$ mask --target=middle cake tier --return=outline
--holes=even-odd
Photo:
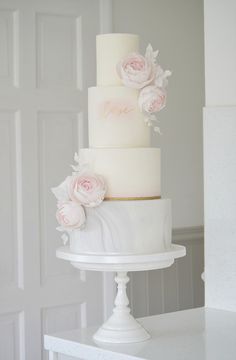
[[[107,200],[112,199],[122,200],[133,199],[147,199],[160,198],[161,194],[160,173],[160,149],[156,148],[112,148],[108,149],[104,148],[85,148],[79,150],[80,166],[87,165],[95,173],[103,176],[105,180],[107,188],[106,197]]]
[[[88,112],[89,134],[89,146],[92,147],[142,147],[146,147],[150,146],[150,128],[145,123],[145,117],[141,112],[138,106],[138,90],[122,86],[108,86],[106,87],[91,87],[88,91]]]

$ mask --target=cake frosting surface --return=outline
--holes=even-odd
[[[129,54],[138,52],[139,45],[139,39],[137,35],[127,34],[107,34],[103,35],[98,35],[96,39],[97,47],[97,86],[89,88],[88,93],[88,113],[89,135],[89,144],[90,148],[80,149],[79,156],[81,163],[90,166],[95,173],[101,174],[106,178],[107,188],[106,198],[113,199],[119,198],[128,199],[136,198],[141,199],[152,198],[159,198],[161,195],[161,184],[160,149],[150,147],[150,128],[145,123],[145,116],[140,110],[138,102],[138,97],[139,93],[138,89],[128,87],[121,83],[121,79],[118,75],[117,66],[122,59]]]
[[[106,253],[115,254],[143,254],[163,252],[171,246],[171,203],[169,199],[162,200],[125,201],[116,201],[110,202],[104,201],[102,205],[96,208],[90,208],[86,209],[87,215],[86,229],[71,233],[71,250],[77,253],[84,252],[102,254]]]
[[[107,187],[106,198],[136,198],[159,197],[161,196],[160,181],[160,149],[154,148],[103,148],[96,149],[88,148],[86,149],[81,149],[79,155],[81,164],[89,164],[90,167],[95,173],[102,174],[106,180]]]
[[[122,86],[117,86],[107,87],[100,86],[89,88],[88,95],[88,112],[89,134],[89,147],[148,147],[150,144],[150,128],[145,125],[144,116],[141,112],[138,106],[138,90],[129,88]]]
[[[139,51],[139,36],[132,34],[104,34],[96,36],[96,53],[97,75],[97,86],[117,86],[122,85],[121,80],[117,73],[116,68],[117,63],[123,58],[130,53]]]

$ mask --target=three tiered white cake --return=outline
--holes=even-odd
[[[52,189],[59,201],[57,218],[61,226],[60,230],[67,231],[70,239],[70,247],[73,252],[80,253],[113,254],[144,254],[162,252],[169,248],[171,244],[171,203],[169,199],[161,199],[161,158],[160,149],[150,147],[150,132],[154,113],[164,107],[166,95],[165,88],[170,72],[162,70],[155,60],[157,54],[149,45],[145,57],[139,55],[139,39],[137,35],[123,34],[106,34],[97,36],[97,86],[89,88],[88,97],[89,148],[80,149],[78,157],[80,166],[75,167],[75,173],[63,183],[65,185]],[[94,186],[99,188],[99,201],[89,202],[84,199],[92,186],[84,175],[82,182],[75,180],[71,187],[72,178],[85,173],[102,175]],[[79,216],[71,210],[71,200],[80,202],[84,207],[84,219],[81,211]],[[81,194],[81,182],[83,186]]]

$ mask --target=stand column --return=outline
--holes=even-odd
[[[127,276],[127,272],[117,272],[117,276],[115,277],[115,281],[117,284],[117,294],[115,300],[115,306],[113,310],[113,314],[111,316],[99,329],[94,336],[94,340],[99,342],[118,343],[130,343],[144,341],[150,338],[150,336],[147,332],[134,318],[130,313],[129,302],[127,295],[126,288],[129,281],[129,277]]]

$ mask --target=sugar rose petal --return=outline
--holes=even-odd
[[[156,71],[155,81],[155,85],[160,88],[164,88],[167,87],[168,83],[168,77],[172,75],[171,71],[167,70],[164,71],[161,67],[162,66],[158,65]]]
[[[86,219],[84,210],[82,206],[75,202],[71,201],[70,201],[65,202],[60,204],[56,213],[56,218],[59,224],[64,228],[68,230],[78,229],[82,227],[84,224]]]
[[[125,58],[119,62],[117,66],[117,70],[118,74],[122,81],[125,86],[137,89],[140,89],[149,84],[154,80],[155,75],[154,68],[154,64],[147,58],[139,54],[135,53],[131,53]]]
[[[60,201],[66,201],[70,200],[69,195],[69,189],[71,178],[71,176],[68,176],[60,185],[51,189],[51,190],[59,202]]]
[[[166,104],[166,91],[155,86],[147,86],[140,92],[139,97],[139,105],[140,109],[142,112],[150,114],[158,112],[164,108]]]
[[[83,174],[73,176],[71,181],[70,188],[69,193],[70,191],[70,197],[75,201],[87,207],[92,207],[97,206],[103,201],[105,194],[106,190],[105,183],[102,177],[98,175],[91,173],[81,173]]]

